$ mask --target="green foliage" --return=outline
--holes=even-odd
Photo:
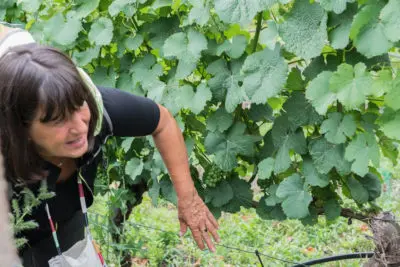
[[[153,99],[167,107],[177,120],[189,149],[190,163],[206,170],[213,166],[223,172],[226,178],[212,186],[205,187],[199,179],[195,179],[197,188],[215,214],[239,211],[241,207],[249,208],[256,204],[250,185],[256,178],[263,194],[257,212],[265,218],[314,218],[316,208],[324,208],[329,219],[337,218],[344,198],[350,198],[358,204],[356,209],[367,212],[366,207],[377,195],[380,180],[369,177],[369,173],[377,173],[380,159],[386,157],[396,163],[400,135],[400,77],[389,55],[398,55],[400,5],[397,0],[357,1],[260,0],[174,1],[127,0],[111,1],[107,0],[48,1],[8,1],[1,4],[0,17],[9,22],[23,23],[39,42],[59,47],[71,56],[77,64],[86,70],[97,84],[111,86]],[[149,194],[156,205],[159,195],[175,203],[176,197],[159,154],[150,138],[113,139],[107,143],[106,155],[109,165],[101,171],[102,177],[98,187],[101,193],[113,191],[116,206],[125,207],[128,200],[135,201],[127,186],[143,182],[149,186]],[[109,183],[120,182],[121,188],[109,189]],[[335,194],[342,188],[344,195]]]

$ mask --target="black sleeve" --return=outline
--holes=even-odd
[[[135,136],[144,136],[153,133],[158,124],[160,116],[160,111],[158,105],[153,101],[145,97],[137,96],[121,90],[112,88],[98,87],[103,99],[104,106],[111,120],[113,127],[113,135],[122,137]]]

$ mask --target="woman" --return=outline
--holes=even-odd
[[[57,232],[61,250],[65,251],[84,237],[84,218],[81,211],[77,181],[78,173],[82,175],[88,186],[83,189],[89,206],[93,200],[92,192],[97,166],[101,160],[101,147],[108,135],[121,136],[141,136],[151,134],[169,172],[178,198],[178,212],[182,235],[189,227],[198,246],[204,250],[204,242],[211,251],[216,250],[209,234],[218,242],[219,238],[217,232],[218,224],[195,190],[190,174],[187,155],[182,135],[174,119],[165,108],[146,98],[138,97],[116,89],[99,88],[103,100],[104,116],[99,133],[95,135],[96,126],[101,113],[93,94],[84,83],[80,74],[72,62],[67,56],[55,49],[34,44],[28,44],[12,48],[0,58],[0,136],[2,152],[5,157],[6,176],[16,185],[24,185],[37,192],[41,180],[45,180],[49,190],[55,192],[56,196],[47,202],[53,220],[57,225]],[[23,256],[24,266],[47,266],[48,260],[57,254],[52,237],[45,206],[43,204],[33,211],[33,219],[40,224],[37,230],[27,232],[28,246],[19,254]],[[4,39],[11,34],[3,32]]]

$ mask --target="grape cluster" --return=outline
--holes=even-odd
[[[215,187],[218,183],[224,179],[225,179],[225,174],[219,167],[214,164],[213,164],[206,168],[205,172],[203,176],[203,183],[208,187]]]

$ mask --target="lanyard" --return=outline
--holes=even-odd
[[[89,225],[87,213],[87,208],[82,181],[84,179],[81,173],[81,171],[79,168],[78,173],[77,182],[78,186],[80,202],[82,212],[84,216],[85,222],[85,228],[87,236],[87,237],[92,243],[94,242],[89,228]],[[50,212],[48,204],[46,203],[45,207],[46,211],[49,221],[51,227],[52,235],[57,251],[59,256],[62,256],[62,254],[59,243],[56,231]],[[104,260],[100,251],[95,245],[96,254],[97,253],[103,266],[106,266]]]

